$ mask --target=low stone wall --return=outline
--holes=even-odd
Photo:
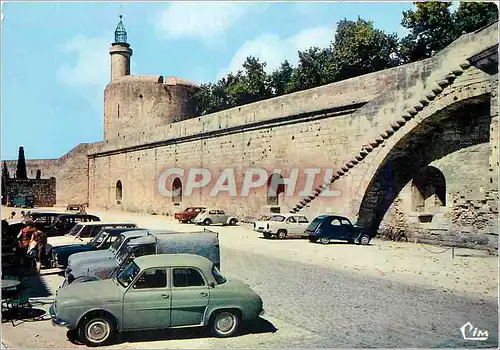
[[[56,178],[53,177],[49,179],[7,179],[3,184],[5,187],[5,193],[10,198],[14,198],[17,196],[21,196],[30,195],[35,197],[35,207],[53,207],[56,203]]]

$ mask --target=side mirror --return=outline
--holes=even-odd
[[[215,283],[211,282],[209,283],[209,287],[214,288],[215,288]]]

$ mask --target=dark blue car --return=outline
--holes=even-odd
[[[348,218],[337,215],[321,215],[316,217],[307,228],[305,232],[309,237],[309,241],[314,243],[319,242],[323,244],[328,244],[332,240],[340,240],[363,245],[368,245],[372,237],[362,229],[352,224]]]
[[[59,246],[52,249],[51,266],[63,269],[67,267],[69,256],[76,253],[91,251],[108,249],[115,240],[122,232],[134,230],[140,230],[142,229],[134,227],[136,228],[110,228],[101,230],[91,241],[86,244],[76,244]]]

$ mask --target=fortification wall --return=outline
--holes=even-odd
[[[6,200],[7,202],[16,198],[16,196],[34,196],[35,206],[46,207],[50,207],[56,205],[56,179],[54,177],[47,179],[7,179],[3,186],[5,186]]]

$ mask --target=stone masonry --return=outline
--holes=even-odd
[[[321,212],[339,212],[373,230],[404,229],[407,235],[426,241],[475,247],[496,247],[498,236],[498,76],[486,62],[498,62],[498,23],[476,32],[464,35],[430,59],[299,92],[222,111],[201,117],[189,118],[194,109],[190,101],[195,86],[177,78],[126,75],[112,79],[105,91],[105,139],[97,143],[80,145],[59,160],[28,161],[28,169],[42,169],[42,175],[57,177],[57,203],[72,201],[89,202],[90,206],[141,212],[169,214],[181,207],[192,205],[216,206],[240,216],[257,216],[268,202],[266,185],[251,191],[248,197],[231,197],[222,193],[215,197],[209,195],[210,188],[195,190],[191,196],[183,195],[181,200],[163,196],[158,189],[158,178],[165,169],[207,168],[216,176],[228,167],[240,175],[250,168],[262,168],[278,172],[286,180],[292,168],[331,168],[336,171],[327,178],[319,178],[314,193],[286,195],[279,201],[283,210],[303,213],[312,219]],[[328,188],[340,191],[339,197],[323,197],[322,193]],[[304,174],[299,171],[299,183],[304,182]],[[180,179],[184,190],[185,176]],[[174,179],[168,179],[168,188]]]

